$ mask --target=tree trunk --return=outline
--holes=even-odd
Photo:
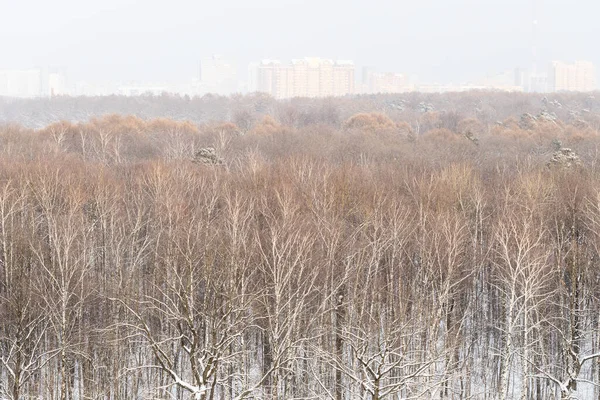
[[[335,321],[336,325],[335,330],[335,352],[338,362],[343,363],[343,333],[342,331],[344,323],[345,311],[343,307],[344,295],[344,291],[342,288],[337,297],[337,302],[335,310]],[[343,400],[343,390],[344,392],[342,371],[340,368],[336,368],[335,373],[335,400]]]

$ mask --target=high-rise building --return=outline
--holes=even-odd
[[[259,80],[259,68],[260,64],[255,62],[249,64],[248,69],[248,81],[246,87],[246,92],[252,93],[258,91],[259,87],[258,78]]]
[[[349,60],[341,60],[336,62],[333,68],[333,92],[334,96],[341,96],[354,93],[355,85],[355,70],[354,63]]]
[[[292,60],[292,73],[294,78],[293,85],[292,96],[299,97],[308,97],[309,89],[308,91],[309,83],[308,84],[309,77],[308,69],[309,69],[308,63],[306,59],[301,59],[299,60]]]
[[[290,97],[293,90],[293,82],[290,81],[293,76],[293,68],[290,66],[281,64],[281,62],[277,60],[262,60],[258,68],[258,85],[257,90],[259,91],[268,93],[277,98],[283,98]]]
[[[550,87],[550,81],[549,77],[545,74],[531,74],[529,78],[530,83],[529,92],[540,93],[546,93],[553,90]]]
[[[374,67],[370,66],[363,66],[362,68],[361,79],[361,84],[359,89],[357,90],[361,93],[372,93],[372,79],[373,75],[376,71]]]
[[[69,94],[67,82],[67,77],[66,68],[50,68],[45,75],[43,80],[44,86],[43,91],[44,89],[45,94],[51,97],[56,96]]]
[[[408,83],[404,75],[400,73],[374,73],[371,79],[371,93],[401,93],[410,90]]]
[[[558,61],[551,62],[549,77],[549,90],[557,92],[560,91],[577,91],[584,92],[596,90],[596,73],[594,65],[590,62],[582,61],[576,61],[573,65]]]
[[[283,64],[277,60],[263,60],[257,67],[257,90],[268,93],[277,98],[302,97],[316,97],[341,96],[354,93],[354,64],[350,61],[340,61],[334,62],[333,60],[316,58],[295,59],[289,64]]]
[[[362,73],[362,85],[361,89],[362,93],[370,94],[383,93],[399,93],[408,92],[414,90],[414,85],[409,84],[408,78],[403,73],[387,72],[377,72],[371,67],[364,67]]]
[[[0,70],[0,96],[28,98],[35,97],[44,97],[69,94],[66,75],[66,68],[50,67],[52,68],[8,69]]]
[[[0,70],[0,96],[15,97],[39,97],[44,95],[42,88],[42,70],[37,68],[21,70]]]
[[[528,73],[529,72],[524,69],[520,68],[516,68],[513,73],[514,80],[513,82],[515,87],[521,87],[524,91],[528,91],[530,88],[529,77]]]

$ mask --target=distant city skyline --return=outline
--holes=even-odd
[[[297,57],[290,60],[266,59],[249,63],[243,73],[239,75],[236,63],[221,55],[216,54],[200,58],[197,64],[196,75],[190,79],[116,81],[97,82],[82,80],[73,80],[69,75],[67,67],[57,67],[14,69],[0,69],[0,96],[17,97],[46,97],[56,95],[108,95],[113,94],[130,96],[145,94],[177,93],[195,96],[207,94],[227,95],[235,93],[265,92],[276,98],[341,96],[350,94],[397,93],[414,91],[429,92],[461,91],[478,89],[485,90],[540,92],[569,91],[591,91],[597,89],[597,72],[593,62],[582,60],[567,62],[560,60],[553,60],[547,68],[537,67],[536,72],[522,68],[515,68],[497,72],[482,73],[478,76],[462,82],[423,81],[417,75],[399,71],[384,70],[372,64],[358,68],[353,60],[335,60],[331,58],[309,57]]]
[[[239,76],[250,62],[265,59],[288,60],[301,55],[354,60],[357,70],[369,65],[377,65],[381,71],[401,71],[408,75],[417,74],[423,82],[464,82],[494,70],[499,72],[517,67],[529,69],[534,65],[543,70],[554,60],[588,60],[600,66],[600,52],[596,51],[600,28],[596,20],[600,4],[591,0],[568,2],[564,0],[433,0],[422,2],[335,0],[325,1],[309,0],[229,0],[225,2],[200,2],[188,0],[173,0],[167,3],[156,0],[105,0],[99,3],[74,0],[25,0],[16,2],[3,2],[0,18],[0,36],[3,40],[0,55],[0,69],[27,69],[35,66],[66,65],[71,81],[105,82],[164,81],[175,79],[180,83],[196,77],[199,57],[217,54],[236,59]]]

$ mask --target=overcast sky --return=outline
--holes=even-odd
[[[356,66],[371,65],[382,71],[393,71],[419,75],[421,81],[460,82],[520,66],[526,68],[531,66],[532,28],[535,8],[537,9],[538,51],[540,69],[545,69],[551,60],[589,60],[600,66],[600,22],[600,2],[596,0],[537,0],[536,8],[531,0],[212,0],[0,0],[0,68],[26,68],[36,66],[66,66],[71,80],[104,81],[185,81],[197,76],[199,59],[216,53],[236,60],[243,72],[248,62],[265,58],[289,59],[312,56],[355,60]]]

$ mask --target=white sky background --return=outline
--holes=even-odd
[[[278,58],[283,61],[304,56],[314,56],[355,60],[356,66],[373,65],[380,71],[394,71],[419,75],[421,81],[460,82],[517,67],[529,68],[532,64],[531,49],[534,0],[212,0],[99,0],[0,0],[0,68],[27,68],[35,66],[66,66],[71,80],[105,81],[109,80],[168,81],[186,81],[198,74],[199,59],[217,53],[236,60],[242,73],[249,62],[267,58]],[[538,40],[538,70],[545,70],[550,60],[590,60],[600,67],[600,0],[537,0]]]

